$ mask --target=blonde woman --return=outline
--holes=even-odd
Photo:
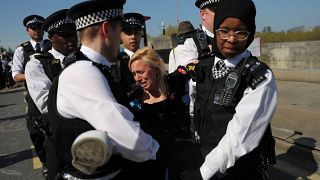
[[[164,64],[162,60],[156,52],[151,47],[145,47],[135,52],[129,62],[129,68],[133,75],[136,82],[140,89],[131,99],[130,103],[133,114],[134,112],[135,120],[139,121],[143,130],[153,136],[160,144],[160,148],[157,154],[157,160],[140,164],[138,169],[142,171],[143,177],[142,179],[164,179],[166,168],[169,167],[169,176],[170,176],[183,166],[178,165],[177,158],[175,157],[178,151],[177,144],[181,147],[187,146],[190,133],[189,132],[189,125],[188,104],[183,103],[182,98],[184,94],[184,83],[180,82],[181,83],[174,82],[166,72]],[[156,170],[150,170],[154,168]]]

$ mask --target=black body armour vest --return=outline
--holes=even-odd
[[[30,41],[27,41],[25,42],[20,45],[23,49],[23,53],[24,59],[23,68],[24,70],[27,63],[30,59],[30,56],[34,54],[35,52],[35,51]],[[52,47],[51,41],[46,39],[44,41],[44,47],[42,51],[43,52],[48,52]]]
[[[94,130],[95,128],[91,126],[88,122],[82,119],[78,118],[71,119],[65,118],[60,115],[57,110],[57,92],[59,79],[59,75],[53,82],[49,93],[48,102],[49,120],[50,126],[52,130],[52,137],[57,154],[58,160],[60,165],[61,171],[66,172],[70,174],[75,177],[83,179],[91,179],[101,177],[116,171],[120,169],[123,165],[125,160],[119,155],[112,155],[109,161],[104,165],[98,168],[95,173],[91,175],[87,175],[79,171],[72,166],[72,162],[71,147],[74,140],[82,133],[90,130]],[[110,86],[111,90],[115,97],[118,102],[126,102],[126,97],[119,93],[119,88],[114,81],[110,74],[110,68],[106,66],[96,63],[92,61],[92,63],[95,66],[102,72],[107,79]],[[67,66],[79,60],[84,60],[91,61],[86,57],[79,51],[70,55],[65,61],[65,65]]]
[[[201,145],[203,156],[206,156],[210,151],[216,147],[226,132],[227,126],[235,113],[235,108],[238,103],[242,99],[244,90],[249,86],[254,89],[261,82],[267,78],[264,75],[269,67],[254,57],[249,57],[248,59],[244,59],[224,77],[219,79],[213,79],[212,70],[214,58],[206,58],[199,62],[204,75],[201,82],[197,82],[196,91],[196,98],[194,106],[194,127],[196,132],[195,137],[196,139]],[[256,162],[259,160],[258,162],[275,163],[274,146],[274,140],[271,133],[271,129],[269,125],[258,147],[248,154],[240,158],[237,162],[242,162],[247,163]],[[232,87],[232,83],[236,84],[237,81],[237,84],[232,91],[225,89],[227,84]],[[239,78],[230,79],[232,73],[237,73]],[[254,72],[249,72],[250,67],[254,69]]]
[[[130,58],[130,57],[127,53],[123,51],[124,52],[119,52],[117,59],[118,59],[118,68],[120,72],[118,74],[120,75],[120,79],[119,83],[125,90],[127,95],[132,91],[131,87],[135,82],[132,72],[130,72],[128,65]],[[114,69],[113,67],[112,69]]]

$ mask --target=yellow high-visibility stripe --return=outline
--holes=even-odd
[[[33,169],[37,169],[42,168],[42,164],[39,158],[37,157],[33,157],[32,162],[33,160]],[[34,146],[32,144],[31,149],[34,150]]]

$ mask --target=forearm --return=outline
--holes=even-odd
[[[25,75],[23,74],[18,74],[14,76],[14,81],[17,82],[21,82],[25,81]]]

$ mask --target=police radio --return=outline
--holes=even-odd
[[[192,38],[197,48],[198,54],[198,60],[200,60],[206,57],[211,56],[212,56],[212,54],[207,41],[207,36],[203,30],[199,29],[195,29],[195,30],[184,34],[177,37],[178,38],[178,42],[179,44],[183,44],[186,38]]]
[[[198,53],[198,59],[200,60],[204,58],[212,55],[211,51],[208,44],[206,35],[204,31],[200,29],[196,29],[194,33],[193,32],[192,37],[197,47]]]
[[[237,89],[237,85],[239,81],[239,77],[240,77],[235,71],[231,71],[228,75],[224,83],[223,87],[218,89],[215,95],[214,99],[214,103],[216,104],[223,105],[228,107],[228,106],[232,105],[233,98],[235,94]]]

